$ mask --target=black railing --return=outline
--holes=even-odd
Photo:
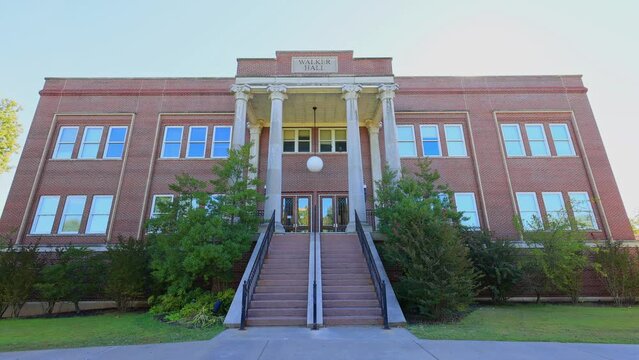
[[[373,257],[372,252],[367,240],[360,220],[357,212],[355,212],[356,230],[367,264],[369,271],[371,275],[377,296],[381,306],[384,328],[385,329],[389,329],[386,290],[386,284],[384,280],[382,280],[378,269]]]
[[[242,288],[242,307],[240,327],[241,330],[245,329],[249,304],[253,294],[267,252],[275,229],[275,212],[274,210],[264,235],[264,237],[248,277],[243,283]]]
[[[313,318],[313,325],[312,330],[318,330],[317,319],[317,249],[317,238],[319,235],[314,230],[314,224],[311,224],[311,233],[313,237],[313,252],[314,256],[313,261]],[[318,222],[322,220],[317,210],[317,204],[313,208],[313,213],[317,214]]]
[[[367,223],[371,226],[372,230],[375,231],[377,230],[376,223],[375,209],[367,209],[366,212],[366,219]]]

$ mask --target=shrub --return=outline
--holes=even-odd
[[[451,209],[440,200],[440,192],[448,192],[447,187],[434,185],[440,175],[430,170],[429,161],[422,161],[420,165],[420,171],[413,176],[406,173],[398,180],[396,174],[386,168],[378,185],[377,197],[378,201],[376,211],[380,220],[380,229],[387,237],[383,247],[386,258],[399,266],[402,274],[396,288],[399,298],[409,311],[436,320],[446,319],[465,309],[474,300],[477,276],[468,257],[468,250],[464,245],[460,234],[462,230],[459,224],[461,214]]]
[[[187,304],[178,311],[172,312],[166,316],[166,320],[179,323],[198,328],[205,328],[220,324],[222,324],[224,317],[230,306],[234,293],[233,289],[229,289],[213,294],[206,292],[201,293],[191,302]],[[217,307],[219,311],[215,311]]]
[[[32,295],[41,264],[37,245],[26,245],[17,247],[7,244],[7,248],[0,252],[0,318],[10,306],[12,310],[11,314],[14,318],[18,316],[22,307]]]
[[[131,237],[126,239],[119,235],[117,244],[108,247],[106,255],[108,265],[107,270],[105,291],[109,298],[115,300],[119,311],[127,311],[129,305],[132,300],[144,298],[149,288],[150,277],[149,270],[149,258],[145,240],[137,240]]]
[[[469,250],[469,255],[476,272],[481,275],[479,282],[480,288],[489,290],[493,302],[502,303],[508,299],[510,292],[515,285],[521,278],[522,272],[517,260],[517,249],[511,241],[497,239],[493,240],[489,232],[481,231],[465,231],[463,235],[465,243]]]
[[[639,293],[639,252],[632,253],[619,242],[613,241],[608,241],[597,246],[594,256],[594,268],[603,280],[609,293],[614,299],[615,305],[630,305],[634,304]]]
[[[57,262],[45,265],[42,269],[40,273],[39,279],[35,286],[39,299],[47,304],[45,310],[47,314],[51,314],[53,312],[55,304],[59,301],[65,300],[67,293],[65,286],[65,279],[66,275],[64,266]],[[64,248],[58,248],[56,251],[56,259],[61,259],[66,249]]]
[[[59,279],[59,285],[63,292],[62,298],[73,303],[75,307],[76,313],[80,312],[79,302],[95,296],[102,290],[104,282],[105,264],[102,254],[95,253],[85,248],[70,247],[60,254],[57,265],[62,267],[63,278]]]

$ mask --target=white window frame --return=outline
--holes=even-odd
[[[160,157],[164,159],[179,159],[181,156],[181,151],[184,132],[184,126],[165,126],[164,128],[164,132]],[[167,136],[169,131],[168,130],[171,129],[179,129],[181,130],[179,143],[179,148],[178,155],[176,156],[165,156],[164,151],[165,153],[165,145],[167,144]],[[178,143],[177,141],[172,141],[168,142],[169,143],[173,144]]]
[[[92,201],[88,218],[85,230],[85,234],[107,234],[109,227],[111,218],[111,214],[113,206],[113,195],[95,195],[92,197]],[[90,229],[93,222],[94,217],[99,216],[104,216],[107,215],[106,228],[104,232],[91,231]],[[95,208],[96,200],[100,198],[110,198],[110,203],[109,207],[108,212],[99,212],[99,214]]]
[[[57,215],[57,211],[59,207],[60,196],[56,195],[42,195],[39,200],[33,220],[31,229],[30,234],[37,235],[43,235],[52,233],[56,215]],[[53,217],[53,220],[51,222],[51,226],[47,232],[36,232],[37,225],[42,217]],[[43,203],[46,199],[55,199],[55,210],[53,213],[41,214]]]
[[[442,157],[443,155],[440,136],[439,131],[439,126],[436,124],[423,124],[419,126],[420,130],[420,136],[422,148],[422,155],[426,157]],[[437,136],[437,140],[436,141],[438,146],[439,155],[430,155],[426,154],[424,145],[424,142],[434,142],[435,140],[424,140],[424,128],[435,128]]]
[[[407,125],[397,125],[396,127],[396,131],[397,145],[398,149],[397,150],[400,158],[413,158],[417,156],[416,144],[415,137],[415,132],[414,125],[410,124],[405,124]],[[413,148],[413,155],[402,155],[399,149],[399,144],[402,143],[410,143],[408,142],[412,142]],[[399,140],[399,128],[411,128],[412,140]]]
[[[507,157],[523,157],[527,156],[526,150],[524,144],[522,135],[520,125],[516,123],[503,123],[505,124],[500,124],[501,134],[504,144],[504,151]],[[509,127],[512,126],[516,127],[519,139],[515,140],[510,140],[506,139],[504,129],[505,127]],[[517,141],[519,145],[522,155],[512,155],[508,153],[508,147],[505,145],[509,142]]]
[[[477,229],[481,228],[481,224],[478,211],[476,198],[474,192],[454,192],[455,204],[455,208],[459,211],[458,207],[459,201],[459,197],[464,196],[470,196],[472,199],[473,210],[463,210],[462,215],[469,213],[473,213],[476,220],[476,224],[468,224],[467,221],[462,219],[462,225],[472,228]]]
[[[557,220],[567,220],[567,213],[564,198],[562,192],[542,192],[542,199],[546,213],[547,218]],[[561,208],[559,216],[556,216],[550,213],[556,213],[558,210],[549,211],[547,197],[550,196],[559,196]]]
[[[524,231],[529,231],[540,230],[531,226],[536,225],[534,224],[524,223],[524,218],[522,217],[522,213],[534,213],[534,214],[540,222],[543,221],[541,213],[537,196],[536,192],[516,192],[515,196],[517,201],[517,206],[519,217],[521,221]],[[520,196],[529,196],[532,195],[534,199],[535,209],[523,211],[521,205]]]
[[[206,156],[206,147],[208,136],[208,126],[189,126],[189,132],[187,142],[187,148],[185,156],[187,158],[205,158]],[[195,143],[204,145],[204,148],[201,156],[189,156],[191,145]],[[204,129],[205,131],[204,136],[204,140],[202,141],[194,141],[191,139],[192,135],[192,130],[194,129]]]
[[[346,128],[318,128],[318,152],[323,153],[344,153],[348,152],[348,136]],[[321,148],[322,142],[328,142],[328,140],[321,140],[321,131],[330,131],[331,137],[330,141],[331,145],[331,151],[322,151]],[[346,141],[346,151],[336,151],[336,141]],[[335,133],[337,130],[346,132],[346,140],[337,140]],[[311,153],[312,151],[312,131],[311,133]],[[297,147],[297,141],[296,144]]]
[[[154,195],[153,196],[152,203],[150,211],[150,218],[155,218],[158,216],[163,214],[164,213],[157,212],[155,211],[157,199],[163,197],[167,197],[171,199],[172,202],[174,199],[174,195],[172,194],[156,194]]]
[[[108,133],[107,138],[103,152],[103,159],[122,159],[126,150],[126,143],[128,135],[128,126],[110,126]],[[122,154],[118,157],[108,156],[108,150],[110,144],[122,144]],[[121,141],[114,141],[111,139],[112,135],[112,129],[124,129],[125,131],[124,139]]]
[[[73,158],[73,148],[75,148],[75,144],[77,140],[77,136],[79,131],[79,126],[61,126],[58,131],[58,135],[52,158],[53,159],[67,160]],[[73,147],[70,156],[67,158],[58,157],[58,151],[61,144],[73,144]],[[64,129],[75,129],[76,133],[73,142],[66,142],[62,143],[61,141],[62,135]]]
[[[97,159],[99,154],[99,149],[103,134],[104,130],[104,126],[86,126],[84,130],[78,155],[78,159]],[[96,151],[95,156],[91,157],[83,157],[83,151],[86,144],[91,144],[96,145],[97,143],[98,148]],[[96,144],[96,142],[87,142],[87,135],[90,129],[100,129],[100,134],[99,139]]]
[[[283,154],[301,153],[304,154],[313,153],[313,133],[312,128],[282,128],[282,148]],[[299,131],[309,131],[310,135],[309,140],[309,144],[310,144],[308,152],[299,152],[299,145],[300,141],[299,138]],[[294,151],[284,151],[284,142],[289,141],[284,139],[284,131],[295,131],[294,146]]]
[[[549,123],[549,128],[555,149],[556,157],[572,157],[576,156],[576,153],[568,125],[564,123]],[[563,155],[559,155],[557,152],[557,142],[567,142],[569,145],[571,150],[571,154]],[[565,130],[567,135],[567,139],[562,139],[556,140],[552,132],[552,127],[563,127]]]
[[[551,154],[546,134],[544,124],[535,123],[533,124],[525,124],[525,127],[528,140],[528,144],[530,149],[531,157],[550,157]],[[546,154],[534,154],[533,149],[532,143],[535,143],[543,141],[546,152]],[[537,139],[531,140],[529,128],[533,128],[534,127],[540,127],[542,135],[543,135],[543,139]]]
[[[579,229],[588,230],[599,230],[597,219],[593,209],[591,200],[590,196],[588,192],[581,191],[579,192],[568,192],[568,194],[571,206],[571,209],[573,213],[573,217],[577,220],[575,208],[575,201],[572,197],[576,195],[582,196],[585,195],[587,206],[588,207],[587,211],[578,211],[582,213],[588,212],[590,216],[591,220],[591,224],[584,226],[580,223],[576,223]]]
[[[211,158],[215,158],[220,159],[228,158],[228,154],[227,156],[214,156],[215,144],[218,143],[227,143],[228,141],[228,149],[230,150],[232,144],[233,134],[233,127],[229,125],[226,125],[222,126],[214,126],[213,131],[212,143],[211,148]],[[229,140],[227,141],[216,141],[215,138],[216,133],[219,128],[228,128],[230,129],[229,134]]]
[[[65,203],[63,209],[60,219],[58,229],[58,234],[79,234],[85,208],[86,208],[86,203],[87,195],[68,195],[65,199]],[[80,224],[78,224],[78,231],[62,231],[67,217],[71,217],[72,216],[80,216]],[[68,213],[69,209],[68,208],[70,198],[82,198],[82,210],[78,213]]]
[[[465,139],[464,128],[462,124],[445,124],[444,127],[444,134],[446,139],[447,149],[447,156],[452,157],[467,157],[468,155]],[[451,156],[449,143],[458,143],[461,142],[463,146],[464,151],[463,155],[452,155]],[[446,131],[447,128],[459,128],[461,135],[461,140],[450,140],[448,139],[448,135]]]

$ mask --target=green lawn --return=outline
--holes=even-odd
[[[491,307],[480,307],[459,322],[447,324],[413,324],[407,328],[418,337],[426,339],[486,340],[513,341],[538,341],[639,344],[639,307],[626,308],[580,305],[546,305],[522,304]]]
[[[7,351],[94,346],[136,344],[204,340],[210,339],[222,331],[224,327],[220,326],[208,329],[193,329],[167,324],[154,319],[149,313],[128,313],[122,314],[108,313],[100,315],[56,318],[20,319],[8,319],[0,320],[0,352]]]

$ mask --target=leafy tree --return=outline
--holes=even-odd
[[[80,312],[79,302],[90,298],[101,292],[104,283],[105,265],[103,257],[99,254],[85,248],[79,247],[69,247],[63,252],[58,260],[58,264],[62,267],[64,276],[59,281],[59,285],[63,291],[63,299],[72,302],[75,307],[76,313]]]
[[[639,212],[635,217],[630,220],[633,231],[636,237],[639,238]]]
[[[15,101],[8,99],[0,99],[0,174],[9,170],[9,161],[12,154],[18,150],[18,143],[17,139],[21,131],[21,125],[19,124],[17,115],[21,108]]]
[[[594,268],[601,277],[606,285],[607,290],[614,299],[614,303],[618,306],[627,304],[631,305],[635,303],[636,299],[639,295],[639,253],[623,246],[622,242],[609,240],[604,243],[597,246],[594,257]]]
[[[461,238],[462,229],[460,222],[462,215],[450,207],[446,201],[442,201],[441,193],[451,194],[445,185],[435,185],[440,175],[435,171],[431,171],[429,161],[420,161],[418,173],[412,174],[404,173],[400,179],[387,166],[378,185],[376,213],[380,220],[380,231],[387,236],[383,249],[385,257],[400,267],[402,274],[396,286],[399,298],[409,311],[437,320],[445,319],[464,309],[474,300],[477,276],[468,255],[468,251]]]
[[[249,178],[248,173],[255,170],[250,161],[250,143],[237,150],[231,149],[227,159],[213,168],[214,179],[210,181],[212,192],[207,192],[207,183],[186,174],[176,175],[176,182],[169,187],[177,195],[174,201],[159,205],[161,214],[149,221],[149,243],[152,274],[162,289],[159,296],[150,298],[156,312],[170,312],[181,308],[203,294],[223,290],[224,285],[232,276],[232,267],[250,248],[251,241],[261,220],[257,215],[257,204],[264,198],[257,190],[260,186],[260,180]]]
[[[47,304],[45,310],[47,314],[52,314],[56,303],[60,301],[66,300],[67,291],[64,285],[66,278],[65,267],[60,263],[56,261],[43,267],[40,274],[39,279],[35,286],[39,299]],[[56,259],[60,259],[66,250],[65,248],[56,248]]]
[[[17,317],[22,307],[32,294],[38,275],[41,264],[37,249],[38,245],[28,245],[16,247],[10,245],[0,253],[0,318],[9,307],[11,307],[13,317]]]
[[[109,298],[115,300],[119,311],[126,312],[131,301],[142,298],[148,292],[150,280],[149,265],[149,257],[145,240],[140,240],[130,237],[126,239],[119,235],[117,244],[108,247],[106,254],[108,264],[107,268],[106,277],[105,291]]]

